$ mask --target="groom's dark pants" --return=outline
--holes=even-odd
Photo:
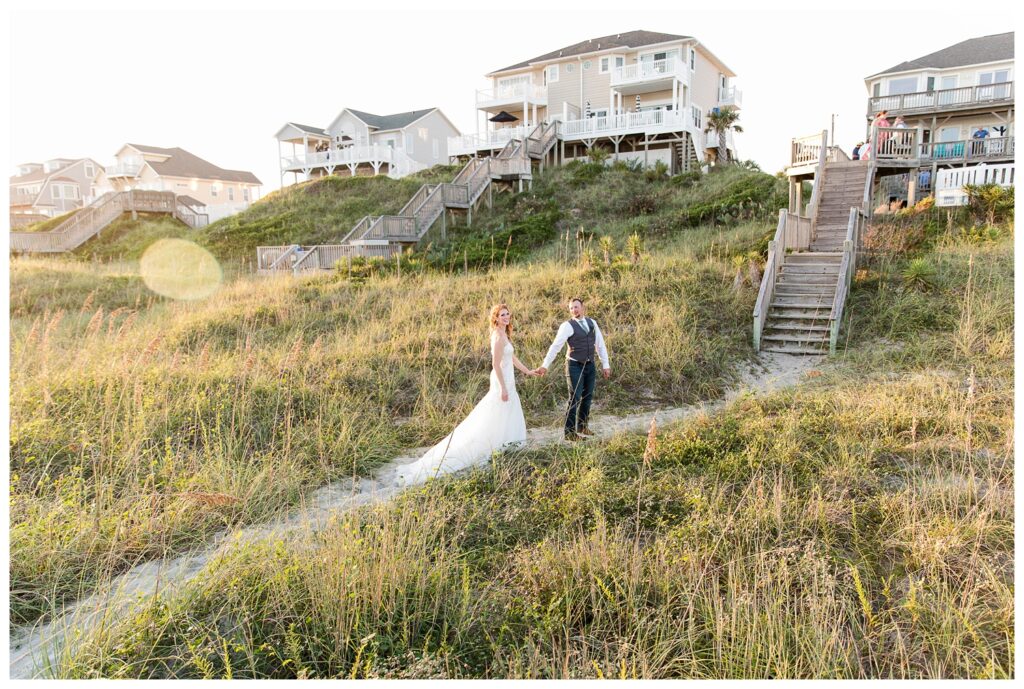
[[[567,358],[566,377],[569,394],[569,398],[565,421],[565,434],[576,433],[588,427],[590,409],[596,382],[596,367],[593,361],[582,363]]]

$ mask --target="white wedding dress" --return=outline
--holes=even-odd
[[[501,400],[501,390],[495,370],[491,367],[489,391],[464,420],[446,437],[429,450],[416,462],[399,468],[396,476],[399,483],[409,484],[419,482],[437,475],[453,472],[484,461],[495,451],[526,441],[526,426],[521,404],[516,388],[512,358],[514,350],[512,343],[507,342],[502,353],[501,367],[508,395],[508,401]],[[497,334],[491,336],[491,352]]]

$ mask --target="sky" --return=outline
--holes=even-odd
[[[736,73],[733,83],[743,92],[738,153],[771,173],[787,163],[790,138],[831,129],[834,114],[836,141],[848,151],[864,135],[867,100],[864,77],[971,37],[1012,30],[1011,21],[989,11],[983,23],[950,20],[948,11],[921,12],[912,4],[889,3],[874,24],[863,9],[814,10],[815,3],[720,3],[721,9],[694,10],[695,3],[646,1],[639,3],[455,3],[446,9],[402,9],[401,3],[387,2],[387,10],[356,12],[341,4],[294,1],[263,4],[178,0],[173,11],[139,11],[133,4],[92,2],[86,12],[69,3],[36,3],[10,13],[10,175],[17,164],[59,157],[91,157],[106,165],[124,143],[183,148],[224,168],[253,171],[263,183],[264,194],[280,186],[276,131],[288,120],[324,128],[346,106],[380,115],[437,106],[464,132],[475,132],[474,90],[489,86],[484,73],[590,38],[637,29],[695,36]]]

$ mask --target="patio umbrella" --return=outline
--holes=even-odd
[[[636,112],[640,112],[641,101],[641,97],[638,93],[636,96]]]
[[[591,107],[590,102],[591,101],[587,100],[585,106],[585,118],[590,118],[591,116]]]
[[[517,121],[519,118],[503,110],[496,115],[490,118],[489,117],[489,121],[497,123],[508,123]]]

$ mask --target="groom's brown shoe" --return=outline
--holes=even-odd
[[[579,431],[578,432],[579,435],[584,436],[592,436],[596,434],[593,431],[588,428],[584,428]]]
[[[586,440],[584,436],[578,433],[573,432],[565,433],[565,440],[572,442],[576,442]]]

